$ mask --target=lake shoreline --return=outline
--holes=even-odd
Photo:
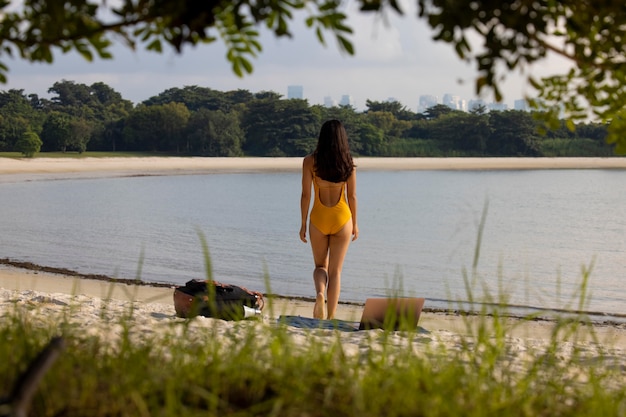
[[[23,181],[70,178],[87,178],[128,176],[178,175],[224,173],[278,172],[298,172],[301,168],[302,158],[298,157],[156,157],[51,158],[40,157],[28,159],[0,158],[0,181]],[[369,171],[436,170],[528,170],[551,169],[626,169],[626,158],[621,157],[599,158],[508,158],[503,157],[483,158],[380,158],[363,157],[354,159],[358,170]]]
[[[163,294],[168,294],[179,285],[174,283],[154,282],[122,278],[116,278],[105,275],[93,274],[85,274],[65,268],[50,267],[22,261],[0,258],[0,288],[18,290],[27,279],[33,282],[46,283],[42,286],[44,292],[52,291],[61,282],[60,289],[64,288],[63,282],[73,281],[72,288],[76,289],[85,286],[89,295],[96,296],[95,288],[118,288],[132,288],[132,293],[146,293],[140,300],[147,300],[163,298]],[[563,310],[544,310],[533,308],[535,315],[514,313],[514,309],[532,309],[525,306],[509,306],[512,311],[504,312],[504,316],[512,320],[527,321],[541,323],[555,323],[557,317],[581,314],[590,316],[594,327],[612,327],[623,330],[626,338],[626,321],[624,316],[598,312],[583,312],[579,313]],[[297,315],[309,316],[316,299],[312,297],[278,294],[264,294],[266,300],[271,300],[274,304],[282,306],[291,304],[297,308]],[[422,312],[439,316],[460,317],[479,317],[484,315],[478,311],[453,308],[431,308],[426,305]],[[350,320],[357,320],[364,303],[339,300],[340,309],[345,310],[343,315],[346,319],[346,312]],[[257,291],[264,292],[259,288],[250,288]],[[70,292],[65,285],[64,292]],[[126,294],[129,292],[122,289],[122,293]]]
[[[47,310],[53,309],[61,313],[66,306],[78,303],[81,307],[74,313],[78,325],[94,330],[95,317],[101,317],[103,305],[112,309],[109,314],[122,316],[132,307],[135,322],[147,333],[157,332],[165,325],[171,325],[182,320],[175,315],[173,299],[174,286],[167,287],[110,282],[29,270],[0,264],[0,312],[8,312],[21,305],[28,305],[31,309],[38,306]],[[516,346],[547,346],[563,324],[557,321],[526,318],[483,315],[468,315],[456,312],[433,312],[425,308],[419,319],[419,336],[438,341],[452,348],[458,345],[458,337],[474,337],[483,326],[506,326],[506,342]],[[620,357],[626,344],[626,326],[617,324],[579,325],[579,331],[567,345],[574,343],[587,349],[617,349]],[[312,317],[314,302],[290,297],[267,297],[261,317],[263,324],[279,323],[283,317],[301,317],[305,319]],[[336,319],[354,326],[359,322],[362,311],[362,305],[339,303]],[[231,329],[235,322],[199,317],[192,320],[193,326]],[[317,330],[290,324],[288,333],[294,336],[311,334]],[[360,346],[367,340],[369,332],[357,331],[351,336]],[[325,335],[332,334],[333,330],[321,330]]]

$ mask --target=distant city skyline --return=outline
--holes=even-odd
[[[482,106],[489,111],[504,111],[510,108],[505,102],[488,102],[482,99],[466,99],[450,93],[444,93],[440,101],[439,96],[425,94],[418,97],[416,106],[414,107],[393,97],[389,97],[382,101],[391,102],[395,101],[400,103],[409,110],[418,113],[422,113],[431,107],[441,104],[445,105],[453,109],[467,112]],[[329,95],[325,96],[323,103],[324,107],[330,107],[350,105],[355,107],[353,97],[348,94],[342,94],[340,100],[336,100],[333,96]],[[289,85],[287,88],[287,99],[304,99],[308,101],[303,85]],[[527,111],[529,108],[527,100],[523,99],[518,99],[513,101],[513,109]]]

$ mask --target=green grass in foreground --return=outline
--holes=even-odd
[[[462,337],[457,345],[442,345],[416,332],[361,332],[362,344],[358,352],[346,351],[342,338],[356,334],[337,331],[307,331],[304,339],[293,337],[293,329],[256,320],[232,323],[225,337],[224,322],[215,319],[213,327],[194,328],[194,320],[173,320],[166,328],[147,336],[137,327],[132,308],[125,314],[109,314],[104,306],[100,316],[107,322],[103,332],[87,332],[68,317],[81,311],[79,305],[64,306],[59,317],[46,320],[40,306],[17,306],[0,320],[0,397],[9,395],[20,374],[53,336],[62,334],[67,346],[46,374],[35,395],[30,415],[43,416],[337,416],[624,416],[626,401],[621,370],[612,368],[603,356],[591,357],[576,349],[565,355],[558,349],[561,343],[579,333],[591,331],[578,320],[556,321],[552,339],[545,348],[534,350],[523,361],[511,362],[515,347],[506,342],[505,336],[513,325],[496,314],[482,316],[470,337]]]

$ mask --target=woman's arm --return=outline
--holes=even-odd
[[[306,234],[306,229],[311,197],[311,189],[313,177],[312,171],[313,169],[313,155],[308,155],[303,159],[302,174],[302,181],[301,204],[300,202],[301,210],[301,221],[300,238],[303,242],[307,243]]]
[[[357,217],[357,207],[358,207],[356,191],[356,168],[354,168],[352,173],[347,182],[347,194],[348,202],[352,217],[353,229],[353,237],[352,239],[353,241],[357,239],[359,235],[359,231]]]

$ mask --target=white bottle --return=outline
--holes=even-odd
[[[244,312],[244,318],[248,318],[258,316],[262,315],[261,314],[261,310],[253,308],[247,306],[243,306]]]

